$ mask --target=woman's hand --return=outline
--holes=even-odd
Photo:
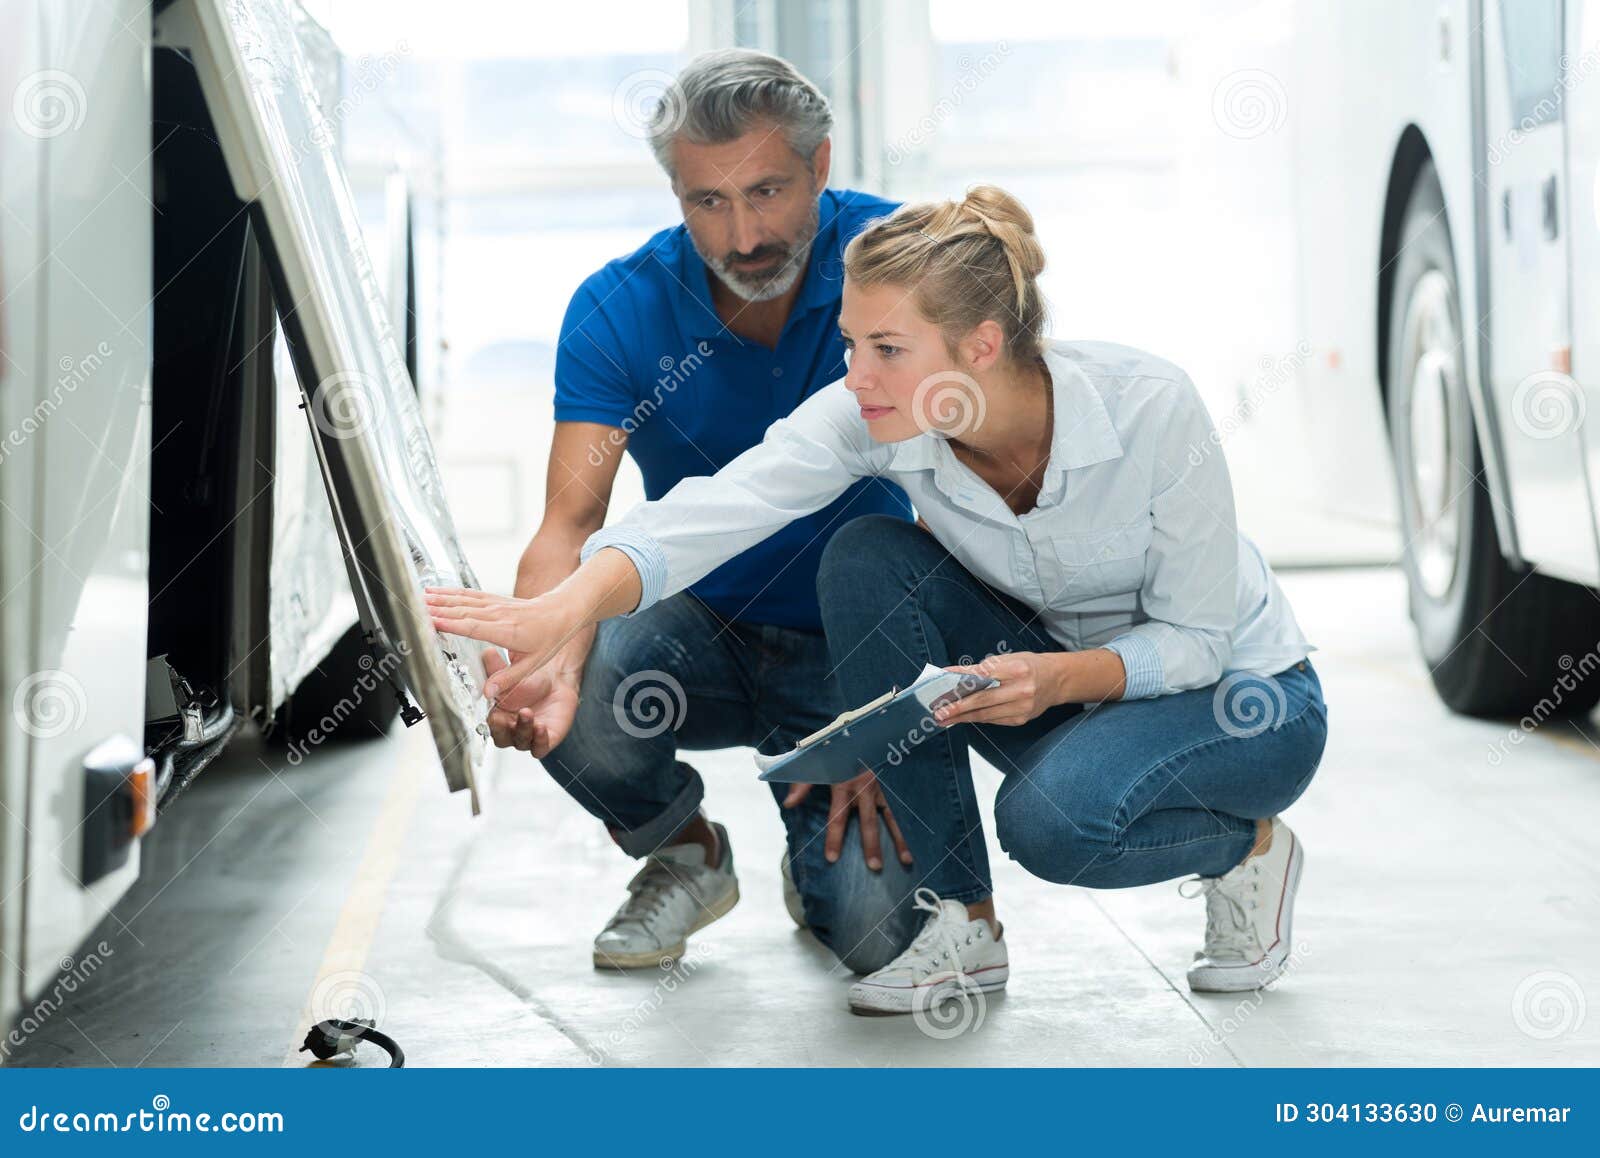
[[[515,662],[492,673],[485,684],[484,695],[492,702],[550,660],[584,625],[583,617],[572,610],[567,602],[552,592],[527,600],[465,588],[426,588],[425,595],[428,611],[436,630],[498,645],[519,656]]]
[[[958,723],[992,723],[1016,726],[1030,721],[1055,705],[1066,703],[1098,703],[1121,698],[1125,689],[1125,669],[1119,654],[1104,647],[1084,650],[1043,653],[1024,652],[993,655],[978,664],[949,666],[944,670],[987,675],[1000,680],[1000,686],[968,696],[935,712],[935,720],[946,726]]]
[[[934,714],[935,721],[945,726],[964,723],[989,723],[1014,726],[1026,723],[1062,701],[1059,665],[1066,653],[1042,653],[1022,652],[990,656],[978,664],[948,666],[945,671],[980,674],[1000,680],[1000,686],[975,693],[938,709]]]
[[[556,587],[529,600],[461,588],[426,587],[425,599],[435,629],[496,644],[514,654],[510,666],[490,674],[483,693],[492,703],[519,684],[528,674],[542,667],[590,624],[635,609],[642,598],[642,585],[636,566],[624,551],[609,546],[598,551]]]

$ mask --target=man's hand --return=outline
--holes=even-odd
[[[543,758],[564,740],[573,722],[578,703],[581,674],[565,671],[554,662],[532,672],[504,692],[488,716],[490,731],[497,747],[510,747]],[[491,675],[509,666],[497,649],[484,652],[485,672]]]
[[[615,426],[557,421],[552,439],[546,473],[546,506],[542,523],[519,559],[513,594],[526,600],[550,593],[573,575],[580,565],[581,549],[588,536],[604,524],[614,479],[628,436]],[[528,656],[529,645],[503,644],[510,652],[511,664],[485,656],[486,679],[486,695],[499,702],[488,721],[496,745],[529,751],[540,758],[563,741],[573,722],[586,657],[596,633],[593,624],[578,629],[545,665],[539,655]],[[596,446],[611,446],[617,453],[595,456]],[[441,603],[447,617],[457,614]]]
[[[880,871],[883,865],[880,830],[876,815],[880,809],[902,864],[912,865],[913,858],[874,773],[869,770],[851,780],[833,785],[825,841],[825,857],[830,864],[836,862],[840,856],[850,814],[854,811],[859,817],[859,826],[866,863],[873,871]],[[798,783],[793,785],[783,802],[785,808],[795,807],[807,797],[814,785]]]

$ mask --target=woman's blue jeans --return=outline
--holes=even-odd
[[[1024,725],[963,724],[920,728],[876,770],[913,855],[920,882],[946,898],[972,902],[992,894],[990,869],[969,763],[969,743],[1005,774],[993,808],[999,845],[1028,871],[1051,882],[1099,888],[1131,887],[1193,874],[1218,876],[1240,863],[1252,847],[1256,820],[1282,812],[1302,794],[1318,766],[1326,738],[1326,710],[1318,677],[1308,659],[1277,673],[1229,673],[1213,686],[1144,700],[1059,705]],[[971,664],[998,652],[1061,652],[1026,605],[986,587],[916,524],[870,515],[843,526],[827,544],[817,586],[835,675],[846,703],[860,704],[914,680],[924,665]]]

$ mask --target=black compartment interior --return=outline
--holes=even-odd
[[[154,123],[153,420],[151,473],[149,655],[167,654],[172,665],[197,687],[206,687],[224,698],[229,668],[233,542],[239,503],[236,479],[241,407],[244,401],[242,302],[244,257],[250,237],[249,214],[234,195],[193,66],[176,50],[158,49],[152,53]]]

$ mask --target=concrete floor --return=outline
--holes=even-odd
[[[1600,1063],[1600,1014],[1586,1016],[1586,996],[1600,994],[1600,745],[1592,725],[1551,724],[1513,745],[1508,726],[1451,717],[1436,700],[1412,645],[1400,577],[1392,571],[1290,572],[1283,581],[1317,652],[1333,730],[1319,777],[1288,817],[1308,847],[1293,972],[1265,996],[1191,996],[1182,973],[1203,929],[1202,902],[1179,898],[1175,883],[1100,894],[1031,880],[995,850],[997,890],[1011,943],[1013,981],[973,1032],[937,1039],[909,1019],[855,1019],[844,1010],[845,975],[787,918],[780,901],[781,826],[744,750],[696,756],[738,852],[743,900],[730,916],[697,936],[677,971],[616,976],[591,969],[588,941],[619,901],[632,867],[526,756],[502,759],[492,773],[482,818],[445,793],[423,728],[366,745],[319,752],[296,768],[247,738],[211,769],[147,841],[144,878],[94,937],[112,948],[103,968],[39,1027],[12,1060],[23,1065],[290,1065],[310,1010],[376,1016],[417,1065],[1567,1065]]]

